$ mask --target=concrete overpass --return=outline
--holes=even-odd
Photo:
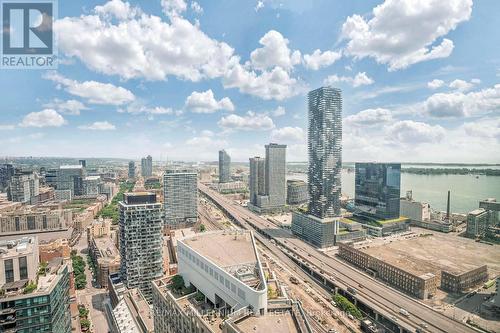
[[[336,258],[329,257],[303,241],[294,237],[291,233],[281,228],[212,190],[203,184],[199,184],[198,187],[200,192],[215,204],[235,222],[244,228],[256,231],[268,239],[273,239],[285,254],[299,266],[312,276],[328,290],[336,291],[352,300],[368,316],[380,323],[393,332],[442,332],[471,333],[475,330],[436,311],[401,292],[390,287]],[[408,311],[410,316],[405,316],[400,313],[401,308]],[[349,292],[347,288],[355,288],[356,292]]]

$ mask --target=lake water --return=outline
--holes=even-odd
[[[457,213],[466,213],[478,208],[479,200],[493,197],[500,201],[500,177],[496,176],[486,176],[480,175],[477,179],[475,175],[421,175],[415,174],[401,173],[401,196],[405,195],[407,190],[412,190],[414,200],[430,203],[432,209],[439,210],[446,210],[447,191],[451,190],[451,211]],[[354,171],[350,172],[342,170],[342,193],[352,198],[354,197]],[[307,181],[307,175],[300,173],[286,176],[289,179],[299,179]]]

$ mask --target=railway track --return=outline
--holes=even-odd
[[[281,239],[271,233],[281,229],[270,222],[254,214],[243,207],[236,205],[200,184],[200,190],[228,213],[244,227],[266,234],[268,238],[273,238],[288,250],[287,256],[293,254],[321,270],[327,270],[335,276],[335,285],[342,284],[346,287],[356,288],[360,283],[367,284],[356,296],[362,302],[369,305],[379,313],[385,313],[384,317],[388,319],[408,332],[422,331],[427,332],[474,332],[474,330],[435,311],[423,304],[412,299],[406,295],[375,280],[366,274],[335,258],[326,256],[302,241],[291,236]],[[411,317],[400,315],[399,308],[411,308]],[[388,299],[388,294],[396,300]],[[287,243],[293,244],[292,249]],[[432,321],[429,316],[433,317]]]

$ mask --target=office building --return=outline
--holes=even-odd
[[[456,293],[460,293],[465,292],[473,288],[477,287],[488,280],[488,274],[487,265],[482,265],[482,266],[466,271],[461,272],[457,272],[441,271],[441,289],[451,292]]]
[[[141,173],[142,177],[151,177],[153,174],[153,165],[152,156],[148,155],[147,157],[141,159]],[[129,177],[130,179],[130,174]]]
[[[292,205],[305,204],[308,200],[308,188],[307,183],[301,180],[287,180],[287,204]]]
[[[68,266],[59,258],[50,261],[44,271],[37,276],[39,269],[38,246],[36,237],[0,242],[0,287],[3,293],[0,299],[0,331],[16,333],[35,332],[50,332],[71,333],[71,318],[69,302],[69,273]]]
[[[128,178],[130,179],[134,179],[135,177],[136,170],[135,166],[135,162],[134,161],[130,161],[128,164]]]
[[[61,165],[56,173],[56,190],[71,190],[71,196],[77,196],[84,195],[83,185],[83,181],[86,175],[85,172],[85,168],[81,165]]]
[[[196,171],[184,170],[172,170],[166,170],[164,174],[164,199],[165,223],[171,226],[180,226],[187,223],[196,223],[197,219],[197,206],[198,202],[197,198],[198,194],[197,187],[197,175]]]
[[[6,191],[11,177],[15,174],[15,169],[12,164],[1,164],[0,167],[0,192],[2,192]]]
[[[265,164],[265,184],[266,194],[269,198],[269,205],[272,207],[283,207],[286,203],[286,145],[271,143],[265,146],[266,153]]]
[[[84,168],[86,168],[86,160],[82,159],[80,161],[79,159],[79,164]]]
[[[221,150],[220,152],[219,150],[219,182],[222,183],[226,183],[231,181],[231,174],[230,169],[231,159],[230,157],[225,150]]]
[[[416,298],[425,299],[429,298],[436,294],[437,290],[437,277],[431,273],[427,273],[420,275],[416,275],[399,267],[390,264],[358,249],[354,248],[351,244],[347,243],[339,243],[339,249],[338,256],[343,259],[355,265],[368,272],[373,276],[386,282],[390,285]]]
[[[259,157],[250,158],[250,168],[249,183],[250,203],[255,206],[257,206],[258,199],[257,198],[262,195],[265,195],[265,159]]]
[[[100,191],[102,182],[100,176],[88,176],[83,179],[82,184],[82,195],[91,196],[96,196],[101,193]]]
[[[355,163],[355,199],[356,213],[364,216],[370,219],[381,220],[397,219],[400,215],[400,192],[401,164],[393,163]]]
[[[191,236],[177,241],[178,259],[178,274],[175,278],[169,277],[153,281],[153,309],[155,333],[186,332],[195,333],[210,332],[239,333],[262,332],[311,332],[308,324],[304,317],[300,304],[292,301],[282,295],[279,281],[273,278],[274,274],[261,259],[252,233],[248,231],[217,231]],[[183,288],[174,289],[173,279],[181,280]],[[213,313],[209,317],[206,313]]]
[[[137,288],[141,291],[149,302],[151,298],[151,281],[162,276],[163,272],[162,249],[162,238],[161,231],[163,224],[161,217],[162,215],[162,204],[156,202],[156,194],[148,192],[138,192],[134,193],[124,193],[124,200],[119,202],[120,217],[119,220],[119,245],[121,262],[120,269],[121,278],[128,289]]]
[[[309,201],[307,214],[302,212],[293,212],[291,229],[294,234],[315,246],[322,248],[332,246],[336,243],[335,237],[339,230],[340,203],[341,189],[342,147],[342,98],[340,89],[328,87],[322,87],[308,93],[308,183]]]
[[[286,205],[286,145],[272,143],[265,146],[266,152],[266,158],[263,160],[257,157],[250,159],[250,178],[251,198],[249,208],[257,212],[262,213],[280,210]]]
[[[431,218],[431,211],[430,204],[426,203],[419,202],[414,200],[412,196],[412,192],[408,190],[406,197],[400,199],[400,215],[407,217],[413,222],[429,222]]]
[[[73,217],[73,211],[69,209],[57,209],[53,210],[46,208],[38,208],[35,206],[29,206],[25,207],[21,207],[17,209],[0,213],[0,236],[4,235],[21,234],[26,234],[38,232],[59,231],[67,230],[72,223]]]
[[[476,237],[484,237],[488,231],[490,218],[490,212],[483,208],[479,208],[472,211],[467,214],[467,220],[466,235],[473,238]]]
[[[113,273],[119,272],[121,262],[119,252],[115,245],[113,239],[106,235],[107,236],[95,237],[90,236],[89,245],[89,253],[96,268],[96,281],[101,288],[108,288],[108,283],[109,275]]]
[[[29,203],[31,199],[39,195],[39,176],[35,172],[31,171],[22,171],[18,170],[11,176],[7,190],[7,194],[8,200],[16,202]]]

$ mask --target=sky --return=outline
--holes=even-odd
[[[343,101],[343,161],[500,163],[500,39],[498,18],[500,0],[441,0],[329,1],[219,0],[98,1],[58,0],[58,20],[54,24],[58,42],[59,64],[57,70],[0,70],[0,156],[108,157],[137,158],[150,154],[157,160],[215,161],[220,149],[226,149],[234,161],[248,161],[249,156],[264,156],[264,145],[270,142],[288,144],[287,161],[307,161],[307,91],[328,85],[342,89]]]

